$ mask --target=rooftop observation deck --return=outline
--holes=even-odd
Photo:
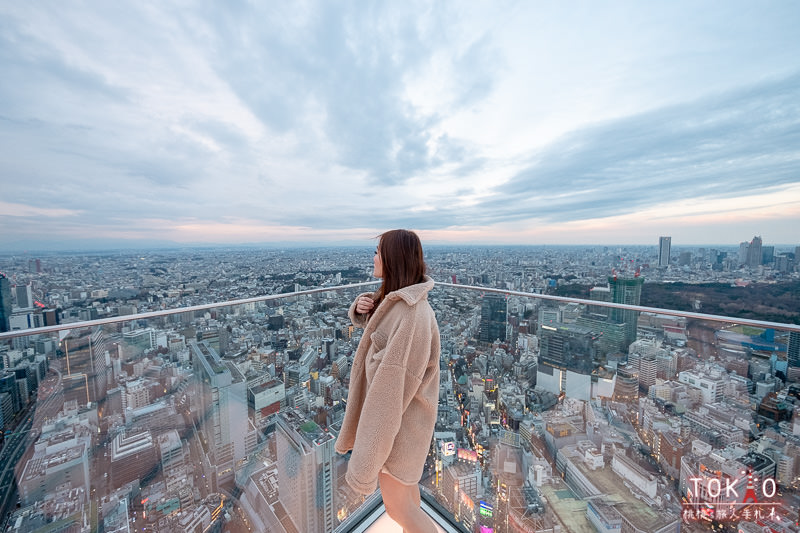
[[[420,487],[423,507],[444,531],[592,531],[619,528],[629,531],[694,531],[733,526],[735,522],[695,511],[715,504],[687,491],[692,477],[733,483],[744,494],[746,481],[723,472],[693,471],[724,456],[731,472],[751,466],[757,453],[761,479],[773,479],[778,490],[757,486],[758,507],[739,502],[737,523],[746,521],[778,531],[796,531],[800,441],[800,326],[588,299],[580,299],[439,282],[428,297],[439,319],[442,343],[439,419]],[[6,531],[45,531],[49,524],[105,524],[106,531],[168,531],[188,525],[203,531],[401,531],[385,513],[379,491],[366,499],[351,491],[344,480],[348,460],[332,449],[346,406],[349,367],[360,336],[347,320],[346,309],[353,296],[376,285],[359,283],[0,333],[0,350],[6,369],[0,388],[4,432],[0,497]],[[92,451],[49,470],[43,467],[72,427]],[[116,435],[145,435],[140,444],[150,464],[121,463],[113,454]],[[158,441],[181,442],[162,457]],[[158,404],[151,417],[134,416],[143,408]],[[150,330],[146,347],[133,331]],[[213,360],[215,377],[199,370]],[[193,346],[207,361],[193,362]]]

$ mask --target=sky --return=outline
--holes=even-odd
[[[425,243],[506,244],[653,244],[663,235],[671,236],[673,245],[738,244],[760,234],[765,244],[800,245],[800,3],[792,1],[556,2],[246,2],[137,1],[133,2],[0,2],[0,251],[179,244],[370,243],[382,231],[398,227],[417,230]]]

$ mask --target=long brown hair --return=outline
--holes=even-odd
[[[392,292],[424,281],[426,270],[421,242],[417,234],[412,231],[401,229],[387,231],[379,236],[378,251],[381,257],[383,277],[383,283],[375,294],[373,312],[385,296]]]

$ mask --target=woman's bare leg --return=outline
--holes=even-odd
[[[437,528],[434,521],[420,508],[420,495],[418,486],[410,486],[402,484],[386,473],[379,472],[379,481],[384,504],[388,515],[403,528],[404,533],[437,533]]]

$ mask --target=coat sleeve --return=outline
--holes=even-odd
[[[376,490],[378,474],[392,451],[394,440],[400,429],[403,414],[419,388],[421,380],[416,374],[408,370],[409,357],[412,352],[423,350],[412,350],[413,346],[425,346],[430,344],[430,338],[422,339],[430,334],[422,328],[415,328],[415,321],[412,316],[406,316],[389,339],[366,396],[361,412],[358,429],[346,476],[347,483],[356,491],[363,494],[370,494]]]
[[[374,293],[366,292],[360,294],[355,298],[350,307],[348,311],[348,315],[353,325],[360,328],[365,328],[368,321],[368,314],[356,313],[356,304],[359,298],[363,296],[374,297]]]

